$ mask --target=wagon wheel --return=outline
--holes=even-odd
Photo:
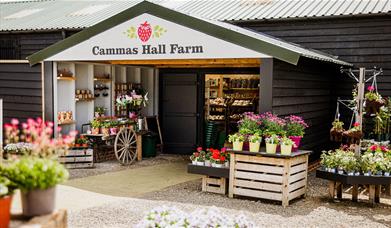
[[[117,159],[120,163],[124,165],[128,165],[130,164],[136,159],[137,155],[137,147],[136,142],[137,140],[136,133],[132,130],[128,128],[122,128],[117,134],[114,144],[114,149],[115,155]]]

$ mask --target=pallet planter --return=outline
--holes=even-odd
[[[93,149],[87,148],[73,148],[69,150],[67,154],[60,156],[59,157],[59,162],[63,164],[68,168],[72,169],[73,168],[91,168],[94,166],[93,157]]]
[[[312,151],[300,151],[294,152],[290,155],[272,154],[268,154],[264,152],[232,151],[231,149],[230,156],[229,197],[240,196],[244,196],[272,200],[281,201],[284,207],[289,206],[289,201],[302,196],[305,196],[307,183],[308,156]]]
[[[229,176],[229,168],[226,167],[222,168],[209,167],[205,166],[200,166],[189,164],[188,165],[188,173],[199,174],[204,176],[202,179],[202,191],[214,193],[221,194],[225,195],[227,192],[227,180]]]
[[[358,185],[367,185],[369,192],[369,199],[370,203],[374,204],[376,203],[380,203],[381,191],[381,186],[385,185],[388,192],[387,194],[390,194],[391,177],[381,176],[366,176],[362,175],[356,176],[350,176],[345,174],[341,174],[329,172],[324,170],[320,168],[316,172],[316,177],[328,180],[329,182],[329,197],[334,200],[335,196],[339,199],[342,199],[342,195],[343,185],[353,185],[352,197],[352,201],[357,202],[358,200]]]

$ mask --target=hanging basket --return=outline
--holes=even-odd
[[[345,131],[344,130],[343,135],[346,139],[348,144],[359,144],[361,139],[363,135],[362,131],[358,130],[353,131],[351,130],[347,130],[349,131]]]
[[[338,142],[342,142],[343,135],[344,129],[337,129],[333,127],[330,131],[330,140],[333,141]]]
[[[367,114],[375,114],[379,112],[381,107],[385,105],[385,102],[381,99],[379,100],[366,100],[366,102],[365,109]]]

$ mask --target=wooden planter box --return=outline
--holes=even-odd
[[[226,167],[222,168],[209,167],[205,166],[200,166],[189,164],[188,165],[188,173],[198,174],[205,175],[202,179],[202,191],[214,193],[221,194],[225,195],[227,192],[227,179],[229,176],[229,168]]]
[[[243,151],[230,151],[231,159],[230,164],[229,197],[236,195],[272,200],[281,201],[284,207],[288,206],[290,200],[306,195],[307,182],[308,155],[311,151],[298,151],[289,156],[278,154],[267,154],[263,152],[258,153]]]

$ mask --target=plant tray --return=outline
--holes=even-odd
[[[208,176],[215,177],[229,178],[229,168],[227,167],[220,168],[204,166],[201,166],[190,164],[189,163],[187,169],[188,173],[204,175]]]
[[[354,184],[369,185],[390,185],[391,183],[391,175],[390,177],[382,176],[366,176],[362,175],[358,176],[351,176],[344,174],[332,173],[321,169],[317,169],[316,172],[316,177],[342,183],[345,184],[356,185]]]

